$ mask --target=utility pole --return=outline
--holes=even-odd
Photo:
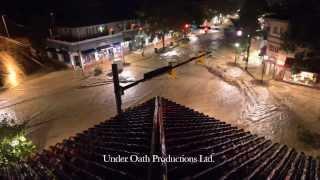
[[[7,26],[5,18],[5,15],[2,15],[2,19],[5,29],[6,33],[8,38],[10,38],[10,36]]]
[[[53,12],[50,12],[50,21],[51,19],[49,33],[50,33],[50,37],[53,38],[54,36],[55,23],[55,19],[54,14]]]
[[[235,65],[237,65],[237,53],[236,51],[235,58]]]
[[[121,87],[119,83],[119,78],[118,65],[115,63],[113,63],[112,66],[112,71],[114,87],[115,96],[117,111],[118,114],[121,114],[122,112],[121,106],[122,102],[121,98],[122,92]]]
[[[261,81],[263,84],[263,80],[265,71],[265,63],[263,58],[262,64],[262,68]]]
[[[247,52],[246,63],[245,70],[249,69],[248,68],[248,63],[250,54],[251,42],[251,36],[249,33],[248,38],[248,45]]]

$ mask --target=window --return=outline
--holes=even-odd
[[[279,50],[280,49],[272,45],[269,45],[269,50],[273,52],[278,53]]]
[[[131,23],[130,22],[126,24],[126,30],[129,30],[131,27]]]
[[[277,26],[273,27],[273,34],[279,34],[279,30]]]
[[[114,34],[114,29],[112,28],[109,29],[109,33],[110,35]]]
[[[101,33],[105,32],[104,31],[104,26],[98,26],[98,31]]]
[[[284,28],[282,27],[280,27],[280,33],[281,35],[285,33]]]
[[[87,30],[87,36],[91,35],[90,34],[90,28],[85,29]]]

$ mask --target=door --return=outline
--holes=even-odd
[[[74,56],[74,61],[76,68],[78,65],[81,69],[82,65],[81,67],[81,61],[79,56]]]

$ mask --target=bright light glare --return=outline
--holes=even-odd
[[[103,32],[104,31],[104,27],[102,26],[100,26],[99,29],[100,32]]]
[[[20,82],[21,82],[25,75],[21,66],[16,61],[12,56],[4,52],[0,52],[0,60],[2,61],[4,73],[4,84],[9,87],[14,87],[18,86]]]
[[[17,74],[14,67],[10,64],[7,64],[7,68],[6,66],[8,74],[8,83],[10,83],[12,87],[16,87],[19,83],[18,84]]]
[[[195,35],[190,35],[189,38],[191,42],[194,42],[198,40],[198,37]]]
[[[234,46],[238,48],[240,47],[240,44],[239,43],[235,43]]]
[[[243,35],[243,34],[242,30],[238,30],[237,32],[237,36],[239,36],[239,37]]]

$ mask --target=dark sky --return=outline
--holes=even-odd
[[[40,17],[49,16],[49,12],[55,12],[59,19],[71,21],[74,19],[76,20],[80,17],[84,19],[89,18],[95,19],[93,17],[108,18],[112,19],[115,18],[131,17],[138,6],[144,0],[5,0],[5,2],[1,3],[0,10],[1,14],[6,14],[13,19],[17,20],[21,23],[28,23],[32,17]]]
[[[39,22],[41,18],[43,22],[44,21],[49,21],[50,18],[49,13],[54,11],[56,18],[56,24],[69,24],[74,23],[74,25],[78,25],[91,23],[101,23],[105,22],[135,17],[134,16],[136,9],[144,4],[152,4],[161,2],[166,1],[176,1],[174,0],[2,0],[6,2],[1,3],[0,10],[0,14],[7,14],[10,18],[18,23],[25,24],[31,24],[35,22]],[[184,0],[188,2],[194,1],[199,2],[208,0]],[[243,1],[241,0],[225,0],[228,1]],[[208,1],[216,1],[214,0],[210,0]]]

